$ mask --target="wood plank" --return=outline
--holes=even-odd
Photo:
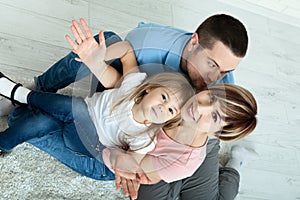
[[[284,175],[280,173],[263,171],[256,169],[247,168],[243,172],[241,179],[240,191],[238,195],[237,200],[251,199],[298,199],[300,196],[299,187],[300,189],[300,176],[288,175]]]
[[[103,17],[110,16],[110,18],[107,18],[107,23],[111,21],[112,22],[116,22],[111,18],[115,17],[122,21],[123,16],[129,22],[120,24],[122,25],[126,24],[131,21],[131,19],[137,18],[140,21],[145,20],[145,22],[151,22],[163,24],[168,25],[172,25],[172,17],[171,6],[169,2],[154,1],[142,0],[127,0],[125,4],[124,1],[120,0],[108,1],[110,0],[104,0],[100,1],[96,0],[89,0],[90,6],[92,8],[96,6],[95,10],[99,9],[98,15],[101,22]],[[116,13],[116,14],[112,15],[109,13]],[[105,7],[107,10],[103,10]],[[131,17],[125,17],[129,15]],[[105,11],[105,13],[100,12]],[[132,28],[134,27],[129,27]],[[117,9],[117,13],[116,12]]]
[[[1,59],[0,61],[1,65],[4,65],[17,68],[18,66],[20,69],[20,71],[27,70],[31,70],[37,72],[43,72],[55,62],[65,55],[70,52],[70,48],[66,48],[46,43],[40,42],[35,40],[25,39],[17,36],[1,33],[0,34],[0,55]]]
[[[43,15],[22,9],[17,8],[4,4],[0,4],[0,22],[1,26],[0,29],[0,33],[3,33],[16,36],[27,39],[42,42],[47,43],[58,46],[64,47],[68,47],[68,43],[66,42],[64,37],[66,33],[70,33],[69,27],[71,19],[66,21],[53,16],[51,17]],[[80,14],[84,17],[87,14],[85,13]]]
[[[45,0],[41,1],[37,0],[28,0],[24,1],[20,0],[0,0],[0,4],[4,5],[8,7],[11,7],[24,12],[27,11],[30,13],[35,14],[38,16],[47,16],[51,18],[56,18],[65,20],[69,21],[72,19],[76,19],[80,17],[87,17],[88,13],[88,2],[84,0],[74,0],[70,1],[66,0],[67,1],[55,0]]]

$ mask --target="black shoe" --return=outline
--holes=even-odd
[[[11,93],[10,97],[4,95],[0,93],[0,95],[4,97],[5,98],[9,99],[14,107],[15,106],[17,105],[15,104],[20,105],[24,105],[18,101],[17,102],[14,98],[15,91],[16,91],[18,87],[22,86],[22,84],[18,83],[16,83],[16,84],[12,90]],[[14,84],[15,82],[10,79],[1,72],[0,73],[0,78],[4,77],[13,82]]]
[[[0,157],[5,157],[11,153],[11,151],[4,151],[0,149]]]

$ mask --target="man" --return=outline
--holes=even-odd
[[[137,59],[138,64],[141,65],[141,70],[151,73],[156,73],[146,65],[151,63],[167,65],[174,70],[187,74],[192,84],[196,89],[200,90],[214,83],[218,80],[222,82],[234,83],[232,72],[246,54],[248,42],[247,33],[243,24],[236,19],[227,15],[222,14],[212,16],[205,20],[194,33],[188,33],[181,30],[154,24],[148,24],[140,23],[137,28],[128,33],[125,39],[133,46]],[[162,181],[155,185],[142,185],[139,190],[139,199],[173,199],[179,196],[183,199],[215,199],[219,197],[224,197],[224,199],[232,199],[238,193],[239,176],[238,172],[231,168],[223,168],[220,172],[220,185],[219,182],[219,166],[218,162],[219,140],[209,140],[207,150],[207,156],[204,162],[193,176],[170,184],[168,184]],[[80,63],[75,60],[76,55],[72,52],[56,63],[47,71],[36,79],[34,87],[38,90],[54,92],[89,74],[89,70]],[[86,173],[82,165],[76,161],[76,153],[61,151],[54,152],[50,150],[52,143],[59,144],[63,147],[64,145],[72,150],[68,145],[68,140],[57,137],[53,133],[53,137],[42,138],[37,141],[32,141],[32,144],[49,153],[76,171],[88,176],[95,178],[92,172]],[[17,120],[23,119],[18,115],[26,115],[26,109],[22,108],[14,111],[10,116],[11,123]],[[107,46],[115,42],[120,41],[119,37],[112,33],[105,33]],[[120,71],[120,62],[117,60],[112,62],[111,66],[116,66]],[[43,117],[37,118],[39,124],[43,122]],[[224,184],[222,177],[225,177],[228,182]],[[40,112],[35,115],[42,115]],[[47,142],[47,146],[43,140]],[[73,162],[69,162],[70,158]]]

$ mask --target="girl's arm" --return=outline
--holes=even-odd
[[[91,71],[106,88],[111,88],[115,86],[115,85],[121,77],[120,73],[112,67],[106,64],[104,60],[111,60],[116,58],[120,58],[123,66],[123,73],[124,75],[137,68],[136,58],[133,50],[131,46],[128,42],[124,41],[119,42],[112,45],[106,49],[105,40],[102,30],[99,34],[99,43],[95,40],[87,24],[84,19],[79,19],[84,29],[83,32],[78,23],[74,19],[72,22],[71,30],[75,38],[74,42],[69,35],[66,35],[66,39],[73,48],[73,52],[80,57],[75,59],[86,64],[86,65]]]
[[[158,174],[152,162],[155,158],[151,155],[147,154],[140,154],[130,151],[125,151],[121,149],[117,148],[111,149],[112,148],[108,149],[105,150],[107,154],[109,150],[109,160],[111,165],[110,167],[115,171],[116,177],[118,176],[124,177],[128,179],[132,179],[139,178],[142,184],[154,184],[160,181],[161,179]],[[119,184],[120,184],[118,179],[116,178],[116,182],[117,188]]]

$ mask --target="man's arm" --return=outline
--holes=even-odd
[[[100,31],[99,36],[99,43],[95,40],[87,24],[84,19],[80,19],[84,32],[80,27],[78,23],[74,19],[72,22],[71,30],[75,38],[74,42],[69,35],[66,35],[66,39],[73,48],[73,52],[77,54],[80,58],[76,58],[77,61],[85,63],[91,71],[103,85],[107,88],[111,88],[115,86],[115,85],[121,77],[121,74],[112,67],[105,63],[106,60],[111,60],[116,58],[120,58],[123,66],[123,71],[124,75],[137,69],[137,65],[135,55],[133,50],[131,46],[128,42],[119,42],[114,44],[107,48],[105,44],[105,39],[102,31]]]

